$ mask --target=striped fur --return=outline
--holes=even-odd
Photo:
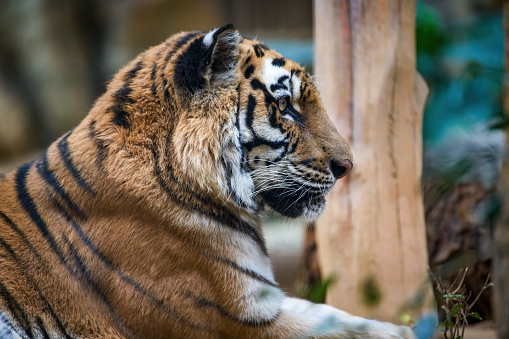
[[[12,337],[37,338],[247,338],[348,337],[409,338],[413,335],[405,328],[354,317],[328,306],[286,297],[274,280],[260,225],[264,210],[271,209],[286,217],[315,220],[323,210],[324,197],[341,173],[341,168],[332,168],[331,160],[352,162],[352,152],[329,120],[308,74],[298,65],[256,41],[242,38],[231,24],[213,31],[181,33],[144,52],[118,72],[82,123],[58,140],[38,159],[0,177],[0,334]],[[288,99],[287,108],[279,101]]]

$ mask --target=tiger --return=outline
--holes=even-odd
[[[140,54],[117,72],[79,125],[55,141],[40,158],[0,176],[0,333],[9,338],[415,338],[411,328],[354,316],[326,304],[316,304],[286,295],[275,281],[261,227],[263,219],[269,211],[285,218],[310,222],[316,220],[324,210],[325,196],[337,181],[352,170],[353,152],[327,115],[311,76],[298,64],[257,41],[243,37],[232,24],[209,31],[181,32]]]

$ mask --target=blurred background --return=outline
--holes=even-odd
[[[147,48],[163,41],[173,33],[188,30],[209,30],[231,22],[247,37],[254,37],[305,66],[313,74],[313,16],[311,0],[122,0],[103,1],[97,0],[3,0],[0,15],[0,172],[9,170],[39,155],[51,142],[78,123],[87,113],[96,98],[104,91],[106,83],[119,68]],[[423,123],[424,151],[423,182],[430,266],[446,279],[454,275],[459,268],[470,267],[466,278],[467,287],[475,293],[480,290],[491,268],[493,219],[498,206],[494,191],[500,165],[503,145],[502,95],[503,61],[502,0],[418,0],[416,27],[417,66],[430,88]],[[279,282],[288,293],[310,295],[309,266],[303,264],[303,251],[312,249],[313,243],[306,240],[302,225],[283,224],[274,217],[270,217],[266,226],[266,234]],[[485,320],[491,318],[491,295],[488,289],[478,303],[477,310]]]

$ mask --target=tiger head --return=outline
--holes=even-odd
[[[310,220],[317,218],[323,210],[325,201],[324,196],[332,187],[337,179],[343,177],[351,170],[353,158],[349,146],[337,131],[325,111],[316,88],[307,72],[295,62],[284,57],[259,42],[241,38],[230,25],[210,32],[197,41],[206,56],[211,55],[209,65],[203,68],[208,83],[202,87],[206,94],[209,86],[224,86],[237,91],[238,106],[235,110],[235,137],[239,141],[224,145],[222,157],[237,169],[230,168],[225,178],[230,181],[226,186],[232,190],[234,197],[248,205],[252,205],[251,198],[259,205],[263,205],[284,216],[292,218],[301,217]],[[240,162],[231,163],[236,157]]]
[[[127,75],[118,81],[114,79],[110,85],[118,91],[133,71],[142,72],[140,68],[145,67],[144,78],[152,77],[153,84],[139,89],[158,101],[146,100],[142,109],[153,114],[131,114],[128,119],[129,132],[122,131],[125,143],[136,136],[136,130],[148,131],[156,130],[163,131],[152,138],[152,145],[162,148],[156,161],[163,159],[169,163],[158,164],[157,175],[163,177],[162,181],[175,182],[219,202],[223,206],[233,205],[256,214],[265,207],[289,218],[302,218],[309,222],[315,220],[324,209],[325,195],[333,186],[336,180],[346,175],[353,167],[353,156],[347,142],[340,136],[325,111],[316,88],[307,72],[294,61],[287,59],[257,41],[243,38],[231,24],[208,32],[181,33],[143,54],[125,69]],[[131,82],[130,86],[134,87],[139,74]],[[122,106],[125,111],[132,106],[128,104]]]

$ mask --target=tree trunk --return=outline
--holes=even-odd
[[[506,140],[504,156],[497,189],[501,202],[500,210],[501,214],[496,224],[494,237],[495,241],[494,262],[494,285],[495,295],[494,299],[495,311],[495,315],[498,327],[498,338],[502,339],[509,338],[509,279],[508,275],[509,269],[509,152],[509,130],[506,126]],[[507,1],[504,6],[504,21],[505,43],[504,63],[505,69],[503,110],[506,118],[509,122],[509,80],[508,76],[509,72],[509,4]]]
[[[415,16],[416,4],[414,0],[333,0],[315,0],[315,73],[326,109],[340,132],[351,145],[354,153],[354,170],[344,179],[339,181],[328,197],[328,206],[316,229],[319,260],[323,279],[335,274],[337,281],[328,291],[326,302],[355,314],[394,322],[401,315],[403,306],[413,298],[425,292],[428,296],[425,304],[416,305],[414,316],[431,307],[431,287],[427,275],[427,248],[421,191],[422,141],[421,129],[423,108],[428,88],[415,69]]]

